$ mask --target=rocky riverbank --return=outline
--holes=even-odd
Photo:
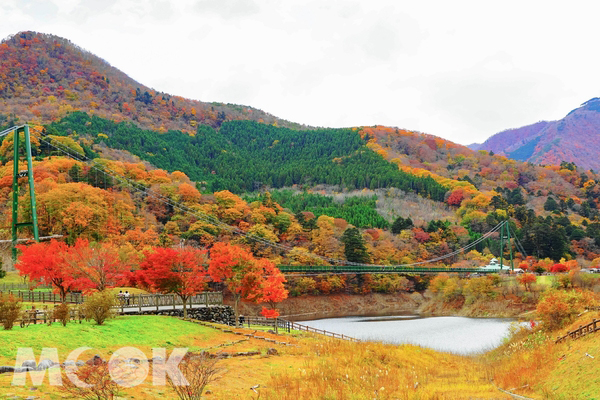
[[[425,293],[407,293],[387,294],[373,293],[362,295],[341,294],[293,297],[287,299],[280,303],[278,307],[282,318],[295,321],[352,316],[366,316],[404,314],[419,314],[429,316],[501,317],[516,317],[535,308],[535,305],[516,303],[505,299],[497,300],[480,301],[467,305],[463,302],[445,303],[438,298],[432,297]],[[263,304],[240,303],[240,314],[255,316],[259,315]],[[226,296],[224,300],[225,304],[233,306],[232,299]]]
[[[425,299],[420,293],[407,293],[389,294],[372,293],[365,295],[336,294],[328,295],[290,297],[277,305],[282,318],[295,321],[362,315],[384,315],[408,313],[412,314],[417,313]],[[244,315],[259,315],[263,305],[259,304],[241,303],[240,312]],[[225,297],[225,304],[233,305],[232,299]]]

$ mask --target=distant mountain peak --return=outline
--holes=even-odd
[[[573,163],[586,169],[600,170],[600,158],[598,152],[600,145],[600,97],[594,97],[570,112],[563,119],[556,121],[541,121],[537,123],[519,128],[511,129],[495,134],[478,147],[481,149],[490,150],[518,160],[550,165],[559,165],[564,161]]]

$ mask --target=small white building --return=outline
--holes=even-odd
[[[490,260],[489,264],[478,268],[481,271],[503,271],[512,272],[510,266],[508,265],[500,264],[500,262],[495,258],[494,258]],[[515,268],[514,271],[516,273],[521,273],[524,271],[523,270],[519,268]]]
[[[502,266],[496,258],[492,258],[489,263],[490,264],[480,267],[480,269],[487,270],[499,270],[503,269],[504,265],[502,263]]]

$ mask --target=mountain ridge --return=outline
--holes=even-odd
[[[54,35],[29,31],[25,31],[7,37],[0,42],[0,104],[4,110],[5,119],[48,123],[63,117],[72,111],[84,111],[116,121],[132,121],[142,128],[165,132],[169,130],[179,130],[193,134],[199,124],[217,127],[226,120],[250,120],[299,129],[311,129],[307,126],[287,121],[255,108],[241,105],[193,100],[157,91],[136,81],[100,57],[64,38]]]
[[[542,121],[518,128],[505,130],[494,135],[481,144],[469,145],[472,149],[492,151],[517,160],[547,165],[559,165],[563,162],[574,163],[585,169],[600,170],[600,159],[596,150],[600,142],[600,98],[596,97],[581,104],[581,106],[571,111],[562,119],[555,121]]]

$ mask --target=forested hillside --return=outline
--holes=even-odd
[[[561,260],[583,266],[600,265],[600,176],[569,161],[546,167],[513,160],[484,150],[475,151],[430,135],[384,126],[301,130],[254,109],[196,102],[148,90],[98,58],[63,39],[48,35],[21,33],[0,44],[2,84],[0,88],[0,128],[25,119],[45,122],[35,125],[33,138],[34,170],[39,206],[40,230],[43,235],[62,234],[69,244],[81,237],[114,245],[122,256],[134,260],[151,246],[183,243],[204,247],[219,242],[241,243],[257,255],[283,264],[314,265],[336,260],[382,264],[406,264],[441,257],[484,235],[500,222],[508,219],[518,240],[517,264],[529,269],[544,269]],[[0,146],[0,205],[5,227],[9,226],[12,173],[12,135],[7,135]],[[469,251],[438,261],[451,266],[479,266],[501,253],[496,233]],[[293,291],[298,294],[343,287],[338,278],[301,278]],[[358,280],[356,290],[396,290],[398,282]],[[594,100],[585,104],[585,113],[595,112]],[[66,153],[95,162],[78,161],[65,157]],[[21,201],[23,214],[30,212]],[[0,232],[7,239],[7,228]],[[392,209],[401,203],[404,209]]]
[[[429,177],[418,177],[399,170],[367,147],[365,142],[356,131],[349,129],[324,129],[299,131],[262,124],[251,121],[227,121],[217,131],[207,126],[199,126],[195,136],[176,131],[170,131],[164,134],[139,128],[133,124],[112,122],[95,116],[91,117],[83,113],[72,113],[60,121],[53,123],[47,128],[49,133],[60,135],[85,135],[96,143],[104,143],[111,148],[124,149],[150,162],[155,166],[169,170],[181,170],[205,187],[208,191],[227,190],[239,193],[265,188],[299,185],[329,184],[351,189],[366,188],[394,187],[415,192],[442,202],[447,189]]]
[[[172,129],[177,129],[186,132],[194,132],[200,123],[215,127],[228,120],[245,119],[299,128],[301,126],[280,119],[252,107],[230,104],[200,102],[156,91],[135,81],[97,56],[81,48],[64,38],[48,34],[33,32],[21,32],[0,42],[0,113],[14,121],[48,123],[64,117],[67,113],[78,110],[88,112],[117,121],[130,121],[141,127],[162,132]]]
[[[264,191],[283,186],[303,187],[306,192],[275,191],[269,196],[247,197],[247,203],[230,193],[227,202],[248,211],[234,211],[232,217],[215,210],[213,204],[220,199],[208,194],[198,198],[202,207],[193,209],[271,242],[294,248],[290,253],[240,238],[258,254],[266,254],[284,262],[323,263],[316,256],[344,259],[344,231],[353,225],[366,229],[363,236],[371,263],[405,263],[441,256],[482,235],[506,218],[510,219],[524,251],[517,257],[525,263],[525,255],[541,259],[579,258],[589,263],[600,255],[600,233],[597,210],[600,193],[597,176],[592,171],[583,171],[573,164],[565,163],[557,167],[537,167],[481,151],[477,152],[427,135],[381,127],[341,130],[296,131],[244,121],[227,122],[217,131],[209,127],[199,127],[195,136],[173,131],[163,134],[141,129],[131,124],[113,122],[83,113],[73,113],[62,120],[46,126],[47,138],[92,157],[105,146],[125,149],[172,172],[182,170],[202,180],[195,184],[209,194],[224,185],[240,192],[258,188]],[[389,188],[406,188],[455,208],[457,222],[426,220],[416,225],[406,216],[390,220],[383,219],[375,212],[375,198],[349,198],[342,203],[334,203],[331,198],[310,192],[316,183],[330,184],[341,191],[374,184]],[[189,217],[170,206],[161,206],[152,199],[152,209],[161,232],[176,232],[175,237],[206,244],[225,239],[230,232],[217,224],[199,220],[194,223],[181,223]],[[173,201],[179,200],[174,191],[158,181],[143,179],[139,182]],[[473,265],[484,262],[483,254],[471,253],[465,257],[453,257],[444,262]],[[84,182],[113,191],[121,187],[110,178],[101,180],[90,174]],[[498,255],[498,243],[492,239],[481,243],[476,249]],[[70,180],[78,182],[86,167],[69,171]],[[139,178],[133,164],[116,169]],[[0,147],[0,156],[6,156],[10,150],[10,137]],[[44,145],[33,145],[38,159],[44,159]],[[261,216],[250,210],[266,207],[272,209]],[[387,191],[382,199],[399,193]]]
[[[362,196],[350,196],[345,198],[343,202],[336,202],[332,196],[328,196],[315,193],[304,192],[298,193],[291,190],[279,190],[253,196],[246,196],[244,199],[249,202],[257,201],[261,202],[269,198],[295,213],[299,213],[304,212],[314,223],[314,218],[325,215],[346,220],[349,223],[360,228],[388,228],[391,224],[376,211],[377,196],[366,197]]]

